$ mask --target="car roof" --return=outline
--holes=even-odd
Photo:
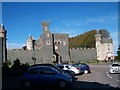
[[[31,67],[36,66],[54,66],[54,65],[46,63],[42,63],[44,64],[37,64],[31,65]]]
[[[49,66],[33,66],[29,68],[36,68],[43,67],[52,68]]]

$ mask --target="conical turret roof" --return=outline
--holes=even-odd
[[[1,24],[0,27],[0,33],[5,33],[5,29],[3,24]]]
[[[28,40],[29,41],[33,41],[32,37],[29,33]]]

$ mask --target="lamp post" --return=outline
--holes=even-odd
[[[35,51],[32,58],[32,59],[34,63],[35,66],[36,62]]]

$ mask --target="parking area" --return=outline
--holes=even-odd
[[[67,87],[70,89],[68,90],[76,90],[74,89],[79,90],[81,88],[85,88],[83,89],[90,88],[114,88],[112,89],[116,88],[120,88],[120,75],[118,74],[110,74],[109,71],[109,65],[89,65],[91,70],[91,73],[90,74],[86,74],[80,75],[75,76],[76,79],[71,86]],[[13,76],[11,77],[3,77],[3,88],[4,90],[9,89],[15,88],[14,89],[22,88],[21,82],[22,80],[23,79],[19,76]],[[54,87],[49,88],[45,87],[35,87],[31,89],[35,90],[39,90],[40,88],[44,88],[44,90],[54,90]]]

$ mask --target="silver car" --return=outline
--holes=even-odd
[[[111,65],[110,66],[110,71],[111,75],[113,73],[120,73],[120,63],[116,62]]]

